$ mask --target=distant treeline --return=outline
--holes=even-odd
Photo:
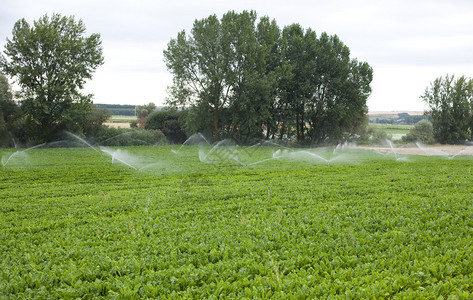
[[[389,118],[381,118],[377,117],[377,118],[370,119],[370,123],[381,124],[391,124],[410,125],[414,125],[418,123],[420,121],[424,119],[429,119],[429,117],[424,115],[410,115],[407,113],[399,113],[397,117]]]
[[[96,107],[101,108],[106,108],[112,115],[131,116],[135,116],[135,110],[136,106],[134,105],[129,105],[109,104],[94,104]]]

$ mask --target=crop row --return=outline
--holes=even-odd
[[[468,158],[450,160],[423,158],[410,162],[376,159],[359,164],[310,164],[306,162],[271,161],[251,168],[232,165],[200,165],[193,156],[182,156],[177,171],[163,173],[141,172],[123,165],[114,164],[90,149],[36,149],[29,154],[32,166],[9,166],[0,171],[0,296],[11,298],[133,297],[190,298],[248,297],[267,298],[273,297],[301,299],[332,296],[347,298],[432,297],[444,296],[471,297],[473,290],[473,203],[471,186],[473,161]],[[127,150],[143,157],[168,157],[170,148],[140,147]]]

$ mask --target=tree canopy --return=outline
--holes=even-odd
[[[170,88],[169,104],[175,107],[190,108],[187,128],[210,132],[214,135],[222,134],[240,139],[255,138],[294,137],[298,142],[323,143],[346,139],[366,123],[367,99],[371,91],[372,69],[368,64],[350,58],[350,51],[336,35],[332,36],[322,32],[319,37],[311,28],[306,30],[296,23],[280,30],[275,21],[265,17],[258,19],[254,11],[238,13],[230,11],[220,19],[213,15],[201,20],[196,20],[190,34],[183,31],[170,41],[164,55],[166,64],[173,76],[173,84]]]
[[[6,123],[7,123],[5,119],[9,117],[10,113],[9,112],[12,103],[14,106],[13,99],[13,98],[10,86],[8,82],[8,80],[4,75],[0,74],[0,134],[7,129],[6,128]]]
[[[469,79],[463,76],[457,79],[453,75],[444,77],[440,77],[434,80],[421,97],[428,106],[428,110],[426,114],[431,117],[433,125],[433,133],[436,140],[441,143],[457,143],[472,137],[473,127],[473,79]]]
[[[139,105],[138,104],[135,108],[136,116],[139,118],[147,118],[149,115],[157,110],[157,106],[154,103],[150,102],[149,104]]]
[[[19,115],[19,108],[13,100],[13,95],[8,79],[4,75],[0,73],[0,145],[9,145],[11,141],[11,132],[14,128],[13,124],[17,119]]]
[[[11,39],[7,39],[4,52],[5,56],[1,56],[0,66],[6,74],[16,78],[21,90],[21,107],[26,117],[26,130],[29,135],[44,141],[51,140],[61,129],[77,130],[81,125],[92,113],[92,95],[83,95],[80,91],[84,86],[87,79],[91,79],[94,72],[103,62],[101,42],[99,33],[84,37],[86,29],[82,20],[77,21],[72,17],[64,17],[58,14],[54,14],[50,17],[45,15],[31,25],[24,19],[18,20],[14,26]]]

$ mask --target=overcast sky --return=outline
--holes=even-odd
[[[45,14],[57,13],[67,16],[73,15],[85,23],[88,34],[100,33],[103,45],[105,64],[98,68],[92,81],[86,84],[86,92],[95,94],[94,103],[123,104],[143,104],[151,102],[161,105],[166,97],[166,89],[171,83],[172,78],[163,61],[163,52],[171,38],[175,38],[181,29],[189,32],[194,21],[215,14],[220,18],[227,11],[255,10],[259,17],[266,16],[275,19],[280,28],[297,22],[306,29],[311,28],[319,34],[325,32],[338,35],[351,51],[351,57],[369,63],[374,69],[373,91],[368,101],[369,111],[424,111],[424,105],[419,97],[435,78],[448,74],[473,76],[473,0],[395,0],[379,1],[275,0],[269,1],[249,0],[225,1],[209,0],[205,1],[175,0],[170,1],[154,0],[116,0],[112,1],[90,0],[2,0],[0,14],[0,48],[3,53],[6,38],[10,38],[14,23],[23,17],[31,24]]]

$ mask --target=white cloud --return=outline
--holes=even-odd
[[[99,103],[118,104],[142,104],[152,102],[156,103],[157,105],[161,103],[163,95],[162,90],[166,90],[167,86],[172,83],[172,79],[171,74],[154,72],[109,72],[106,70],[98,70],[93,81],[87,83],[86,91],[94,94],[94,102]]]

